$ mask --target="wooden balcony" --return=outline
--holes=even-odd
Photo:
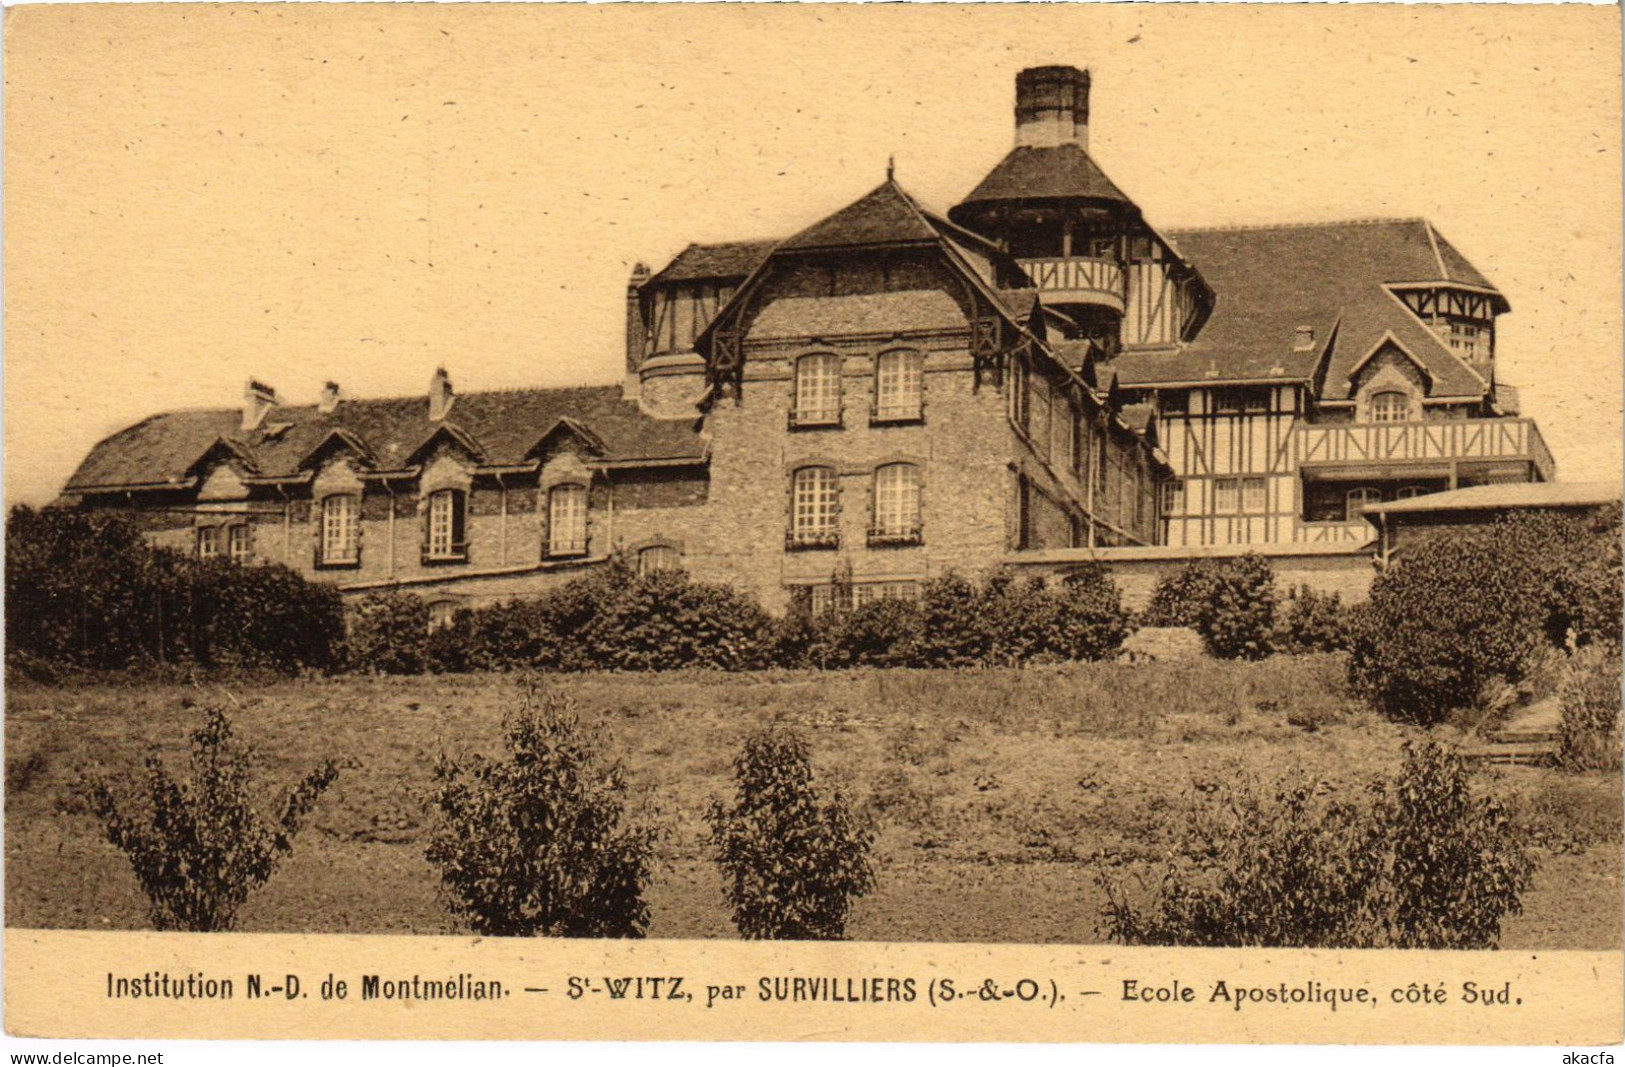
[[[1126,305],[1125,273],[1117,260],[1074,256],[1045,258],[1021,259],[1020,263],[1041,293],[1045,303],[1058,306],[1071,305],[1090,305],[1107,307],[1121,315]]]
[[[1293,532],[1293,540],[1298,543],[1357,547],[1365,545],[1376,537],[1376,529],[1371,523],[1362,518],[1353,521],[1339,522],[1303,522],[1296,525]]]
[[[1442,472],[1461,464],[1527,464],[1529,479],[1548,481],[1555,477],[1555,462],[1532,419],[1505,418],[1385,423],[1299,424],[1294,431],[1297,462],[1300,467],[1339,467],[1380,469],[1401,465],[1438,467]]]

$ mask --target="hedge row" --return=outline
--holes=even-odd
[[[73,509],[16,507],[8,516],[6,531],[5,615],[8,665],[47,679],[66,669],[116,670],[167,663],[291,670],[332,667],[343,641],[343,611],[338,593],[331,585],[311,583],[282,566],[244,567],[223,559],[197,560],[173,550],[152,548],[133,525],[121,517]]]
[[[919,600],[886,599],[843,608],[837,595],[835,609],[814,617],[805,603],[780,620],[768,615],[754,600],[727,587],[700,583],[675,570],[639,576],[623,565],[615,563],[539,597],[457,612],[449,625],[430,632],[426,604],[411,593],[372,594],[355,605],[350,621],[349,662],[357,669],[402,673],[524,669],[571,671],[598,669],[639,671],[696,667],[731,670],[785,667],[905,666],[953,667],[1104,658],[1114,655],[1130,628],[1116,588],[1100,568],[1082,568],[1051,590],[1037,582],[997,578],[979,586],[953,575],[925,582]]]

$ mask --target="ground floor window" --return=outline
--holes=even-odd
[[[458,602],[451,600],[439,600],[431,602],[428,606],[428,613],[429,617],[428,628],[431,633],[447,628],[451,626],[458,608]]]
[[[652,545],[639,550],[637,554],[637,571],[639,575],[647,575],[661,571],[674,570],[681,568],[681,555],[676,547],[668,545]]]
[[[819,616],[835,611],[850,610],[882,599],[918,600],[920,593],[920,582],[916,580],[888,580],[822,584],[809,586],[811,614]]]
[[[202,526],[196,530],[196,556],[201,559],[217,558],[224,556],[238,563],[248,563],[251,555],[248,524],[239,522],[223,525]]]

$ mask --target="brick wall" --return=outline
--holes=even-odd
[[[755,346],[748,352],[742,402],[720,401],[707,418],[712,439],[711,486],[701,534],[684,556],[691,574],[703,581],[729,582],[753,592],[772,611],[788,607],[790,585],[826,583],[838,572],[849,573],[853,581],[922,578],[952,570],[970,574],[987,568],[1006,550],[1011,441],[1001,393],[988,384],[976,390],[965,338],[943,336],[906,345],[923,354],[924,407],[920,423],[871,426],[875,357],[900,345],[856,342],[799,347],[792,345]],[[806,464],[834,467],[841,487],[838,548],[786,550],[792,472]],[[918,546],[868,547],[874,469],[890,462],[911,462],[920,469],[922,541]],[[789,429],[793,359],[813,351],[837,353],[842,361],[842,423],[840,427]]]

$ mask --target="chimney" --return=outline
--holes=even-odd
[[[446,370],[442,367],[436,370],[431,380],[429,391],[429,421],[434,422],[443,421],[452,406],[454,399],[452,387]]]
[[[1315,332],[1313,326],[1307,325],[1301,325],[1295,329],[1293,352],[1309,352],[1315,349]]]
[[[340,386],[335,381],[327,381],[324,385],[318,407],[320,414],[332,414],[338,406],[341,398]]]
[[[1047,66],[1022,70],[1016,78],[1016,147],[1048,148],[1066,144],[1075,144],[1088,151],[1088,99],[1090,84],[1090,73],[1070,66]]]
[[[260,427],[269,411],[278,405],[274,388],[255,379],[249,379],[245,390],[243,415],[241,429],[245,431],[255,430]]]
[[[641,289],[651,278],[649,267],[640,262],[635,265],[629,280],[626,297],[625,370],[623,393],[624,399],[636,399],[640,390],[640,372],[644,351],[646,335],[641,308]]]

